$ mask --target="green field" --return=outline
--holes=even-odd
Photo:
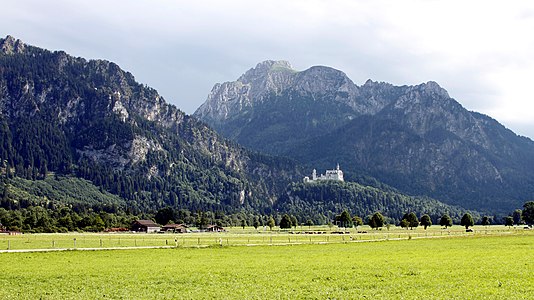
[[[430,227],[427,231],[420,228],[413,230],[409,230],[393,227],[389,230],[373,230],[366,226],[362,226],[357,229],[340,229],[336,227],[331,228],[327,226],[301,227],[287,231],[275,230],[256,230],[250,227],[244,229],[240,227],[228,228],[228,232],[220,233],[157,234],[121,233],[81,233],[59,234],[27,234],[12,236],[0,235],[0,251],[5,250],[36,249],[67,249],[125,247],[168,246],[190,247],[221,246],[228,246],[251,245],[272,245],[342,243],[371,240],[388,240],[433,237],[444,237],[490,235],[503,235],[525,231],[521,228],[509,228],[502,226],[497,225],[488,227],[480,226],[474,226],[474,233],[466,233],[464,227],[456,226],[447,230],[442,229],[438,226]],[[347,234],[334,234],[335,231],[350,232]],[[306,232],[313,232],[316,234],[306,234]]]
[[[140,249],[97,251],[71,251],[36,253],[1,253],[0,299],[206,299],[272,299],[313,298],[362,299],[366,298],[385,299],[534,299],[534,231],[512,231],[506,234],[488,234],[481,232],[472,235],[447,238],[407,239],[365,243],[354,242],[323,244],[293,244],[289,246],[212,246],[203,248],[183,247],[168,249]],[[252,234],[242,234],[241,239],[247,240]],[[161,243],[163,235],[155,235]],[[291,234],[280,234],[285,237]]]

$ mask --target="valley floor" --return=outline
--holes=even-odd
[[[253,247],[232,247],[216,245],[224,235],[210,235],[213,245],[202,248],[180,246],[172,249],[130,249],[110,251],[71,251],[36,253],[1,253],[0,298],[5,299],[197,299],[271,299],[275,298],[410,299],[428,298],[435,299],[532,299],[534,295],[534,231],[511,230],[507,233],[478,233],[447,238],[407,238],[366,243],[346,242],[323,244],[302,243],[276,247],[265,245]],[[55,237],[62,235],[30,235],[23,238]],[[247,233],[241,236],[245,245],[254,234]],[[161,243],[166,235],[151,235]],[[93,236],[84,234],[76,236],[78,241]],[[283,233],[280,237],[296,237],[296,234]],[[149,235],[137,235],[138,239],[147,239]],[[199,234],[192,234],[192,239],[198,239]],[[239,233],[227,233],[229,237]]]

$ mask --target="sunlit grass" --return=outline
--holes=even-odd
[[[96,299],[100,298],[141,299],[222,299],[325,298],[350,299],[375,298],[380,299],[532,299],[534,295],[534,234],[530,231],[518,231],[507,235],[482,234],[440,239],[407,239],[365,243],[303,244],[287,246],[223,247],[125,250],[103,251],[75,251],[40,253],[1,253],[0,299]]]
[[[370,240],[414,239],[428,237],[452,237],[462,235],[476,236],[481,235],[502,235],[525,232],[522,228],[510,228],[502,226],[474,226],[475,233],[466,233],[463,227],[457,226],[447,229],[443,229],[438,226],[433,226],[425,230],[421,228],[410,230],[393,227],[389,229],[373,230],[366,226],[348,229],[324,226],[303,226],[286,230],[262,228],[257,230],[252,227],[240,228],[242,227],[227,228],[227,232],[217,233],[207,233],[203,232],[183,234],[145,234],[123,233],[106,233],[34,234],[27,234],[12,236],[0,235],[0,250],[35,249],[65,249],[127,247],[155,246],[160,247],[167,246],[172,247],[177,246],[181,247],[257,245],[265,245],[335,243],[345,243]],[[338,234],[333,232],[349,232],[345,234]]]

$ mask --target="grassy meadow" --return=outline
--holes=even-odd
[[[367,243],[349,242],[323,244],[307,243],[284,245],[234,246],[182,247],[167,249],[132,249],[101,251],[74,251],[19,253],[1,253],[0,299],[228,299],[274,299],[313,298],[362,299],[366,298],[385,299],[534,299],[534,232],[517,230],[504,234],[482,233],[442,238],[387,240]],[[242,233],[241,239],[247,240],[252,234]],[[153,235],[162,241],[164,235]],[[279,234],[285,238],[292,234]],[[236,232],[225,235],[240,235]]]
[[[521,228],[510,228],[503,226],[497,225],[493,226],[474,226],[474,233],[466,233],[464,227],[456,226],[445,230],[437,226],[430,227],[426,230],[419,228],[412,230],[408,230],[397,227],[392,227],[388,230],[373,230],[367,226],[362,226],[355,228],[347,229],[325,226],[299,227],[288,230],[273,229],[272,231],[267,228],[257,230],[252,227],[243,228],[239,227],[227,228],[227,232],[217,233],[202,233],[174,234],[106,233],[33,234],[27,234],[12,236],[0,235],[0,250],[41,249],[69,249],[92,248],[164,246],[194,247],[219,246],[228,246],[251,245],[323,244],[328,243],[345,243],[355,241],[378,240],[387,240],[432,237],[450,237],[470,235],[502,235],[525,231]],[[349,233],[345,234],[334,234],[341,231]],[[312,231],[317,234],[305,234]]]

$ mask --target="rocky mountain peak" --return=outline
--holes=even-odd
[[[330,67],[322,66],[314,66],[299,73],[293,87],[296,92],[297,90],[300,94],[307,95],[314,94],[327,96],[327,98],[350,105],[353,104],[359,93],[358,88],[344,72]]]
[[[364,84],[362,87],[363,88],[375,88],[388,87],[392,87],[394,86],[390,83],[385,82],[373,81],[372,79],[368,79]]]
[[[427,94],[445,98],[450,98],[448,92],[437,83],[433,81],[429,81],[429,82],[421,84],[415,87],[417,89]]]
[[[236,81],[246,85],[250,85],[253,98],[257,98],[263,93],[257,93],[257,91],[272,91],[279,92],[291,81],[292,75],[297,72],[293,70],[290,63],[286,61],[278,61],[268,60],[257,64],[256,67],[249,70]]]
[[[266,76],[270,73],[277,72],[294,71],[291,65],[288,61],[281,60],[279,61],[271,60],[267,60],[257,64],[256,67],[251,69],[246,72],[242,76],[238,78],[238,81],[245,83],[250,83],[255,81]]]
[[[239,77],[237,81],[221,83],[223,84],[218,83],[214,86],[205,103],[201,105],[194,115],[201,119],[215,122],[227,119],[230,116],[251,108],[257,103],[261,103],[265,96],[273,93],[278,94],[290,86],[294,79],[294,74],[299,74],[292,67],[288,61],[280,61],[268,60],[263,62],[258,63],[255,68],[249,70]]]
[[[0,39],[0,47],[1,51],[3,54],[10,55],[16,53],[21,53],[24,51],[25,47],[24,43],[19,39],[17,39],[9,35],[7,35],[5,39]]]

